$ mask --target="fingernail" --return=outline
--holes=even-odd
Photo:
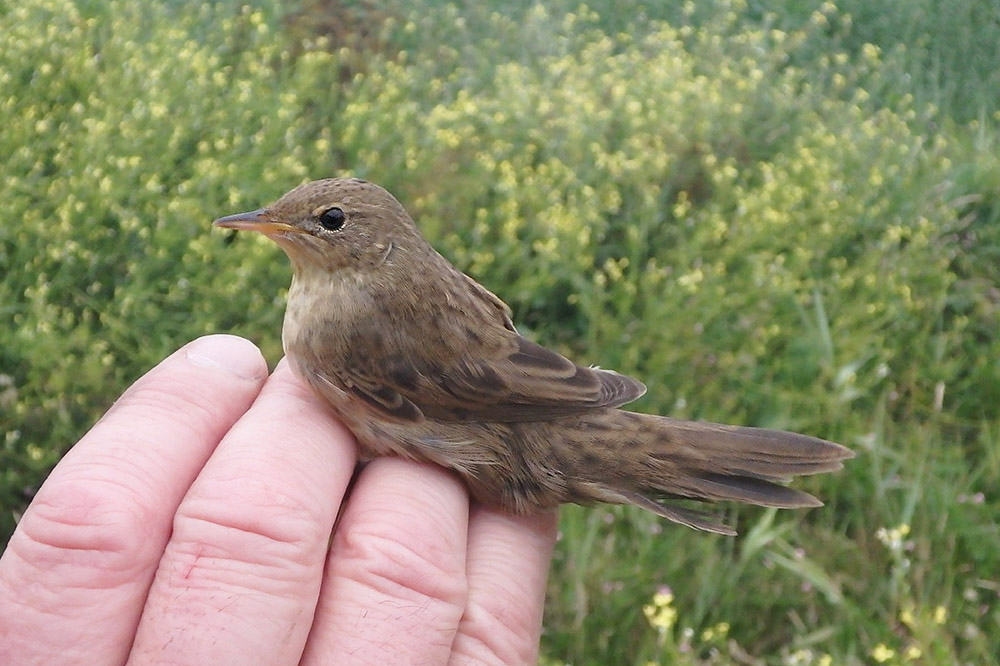
[[[255,345],[249,341],[238,336],[218,334],[201,337],[188,344],[185,352],[188,359],[196,365],[224,370],[241,378],[255,381],[267,376],[267,367],[262,355]]]

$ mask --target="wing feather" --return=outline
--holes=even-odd
[[[351,390],[367,403],[395,420],[418,421],[425,417],[440,420],[533,421],[579,413],[589,409],[620,406],[637,398],[646,391],[641,382],[613,371],[583,367],[548,349],[515,334],[516,351],[501,358],[490,359],[462,357],[460,361],[446,370],[414,369],[411,359],[400,359],[401,363],[376,377],[360,377],[356,369],[351,374]]]
[[[616,407],[640,397],[646,390],[641,382],[613,371],[580,366],[565,357],[520,335],[512,324],[510,309],[497,296],[450,266],[446,267],[455,273],[449,280],[436,280],[417,291],[436,293],[437,308],[402,308],[385,314],[400,318],[388,325],[386,318],[359,318],[337,330],[338,334],[350,333],[332,348],[338,353],[315,359],[308,365],[314,370],[321,368],[328,380],[357,396],[368,407],[395,421],[418,422],[426,418],[447,421],[535,421],[580,413],[590,409]],[[390,301],[389,295],[375,294],[368,299],[373,304]],[[300,347],[299,355],[315,353],[315,348]],[[431,278],[427,272],[412,276],[414,281]]]

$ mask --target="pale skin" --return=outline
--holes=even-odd
[[[0,562],[0,664],[126,664],[516,664],[536,661],[547,570],[555,538],[555,515],[511,516],[470,503],[466,489],[453,474],[437,466],[381,457],[365,467],[349,490],[357,454],[352,436],[282,362],[269,377],[264,359],[250,342],[230,336],[208,336],[184,346],[135,383],[52,472],[25,513]]]

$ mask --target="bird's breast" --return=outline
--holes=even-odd
[[[358,319],[366,317],[366,313],[362,312],[364,297],[359,281],[349,276],[330,276],[324,272],[320,275],[306,275],[296,274],[289,289],[282,331],[282,341],[285,355],[299,359],[300,363],[319,367],[342,364],[351,344],[351,331],[356,330]]]

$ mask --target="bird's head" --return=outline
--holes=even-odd
[[[349,178],[319,180],[304,184],[288,192],[269,207],[219,218],[213,222],[215,226],[232,229],[257,231],[267,236],[281,247],[290,258],[297,273],[319,267],[331,273],[344,268],[362,271],[382,265],[396,252],[413,249],[425,243],[405,210],[391,194],[377,185],[360,179]]]

